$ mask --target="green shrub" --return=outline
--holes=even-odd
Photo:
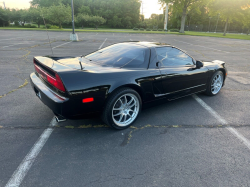
[[[46,25],[45,29],[47,26],[47,29],[50,29],[52,25],[50,24],[46,24]]]
[[[179,29],[170,29],[170,32],[179,32]]]
[[[138,28],[133,28],[133,30],[138,30]]]
[[[153,29],[152,31],[157,31],[157,29]]]
[[[51,27],[50,25],[50,29],[59,29],[59,26],[52,25]]]
[[[151,29],[147,28],[146,31],[151,31]]]
[[[26,28],[30,28],[31,26],[31,24],[25,24],[24,27]]]
[[[144,31],[144,28],[141,28],[139,29]]]
[[[30,28],[37,28],[37,26],[35,25],[31,25]]]
[[[158,29],[158,31],[162,31],[162,29]]]

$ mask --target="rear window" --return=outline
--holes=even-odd
[[[91,63],[96,63],[102,66],[116,67],[123,68],[144,68],[148,67],[145,64],[145,57],[147,48],[142,46],[133,45],[125,43],[121,43],[123,44],[116,44],[103,49],[85,56],[88,59],[94,62]]]

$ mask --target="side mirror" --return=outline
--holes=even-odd
[[[199,61],[196,61],[196,68],[200,68],[204,66],[203,62]]]

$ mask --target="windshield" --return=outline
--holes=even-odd
[[[145,67],[145,56],[147,48],[142,46],[137,45],[133,45],[126,43],[122,43],[120,44],[116,44],[103,49],[90,54],[84,57],[95,63],[96,63],[102,66],[106,66],[124,68],[138,68]]]

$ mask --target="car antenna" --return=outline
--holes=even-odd
[[[44,23],[46,29],[47,35],[49,42],[52,54],[52,57],[53,55],[54,57],[53,52],[50,40],[47,28],[45,20],[43,16],[42,16]]]

